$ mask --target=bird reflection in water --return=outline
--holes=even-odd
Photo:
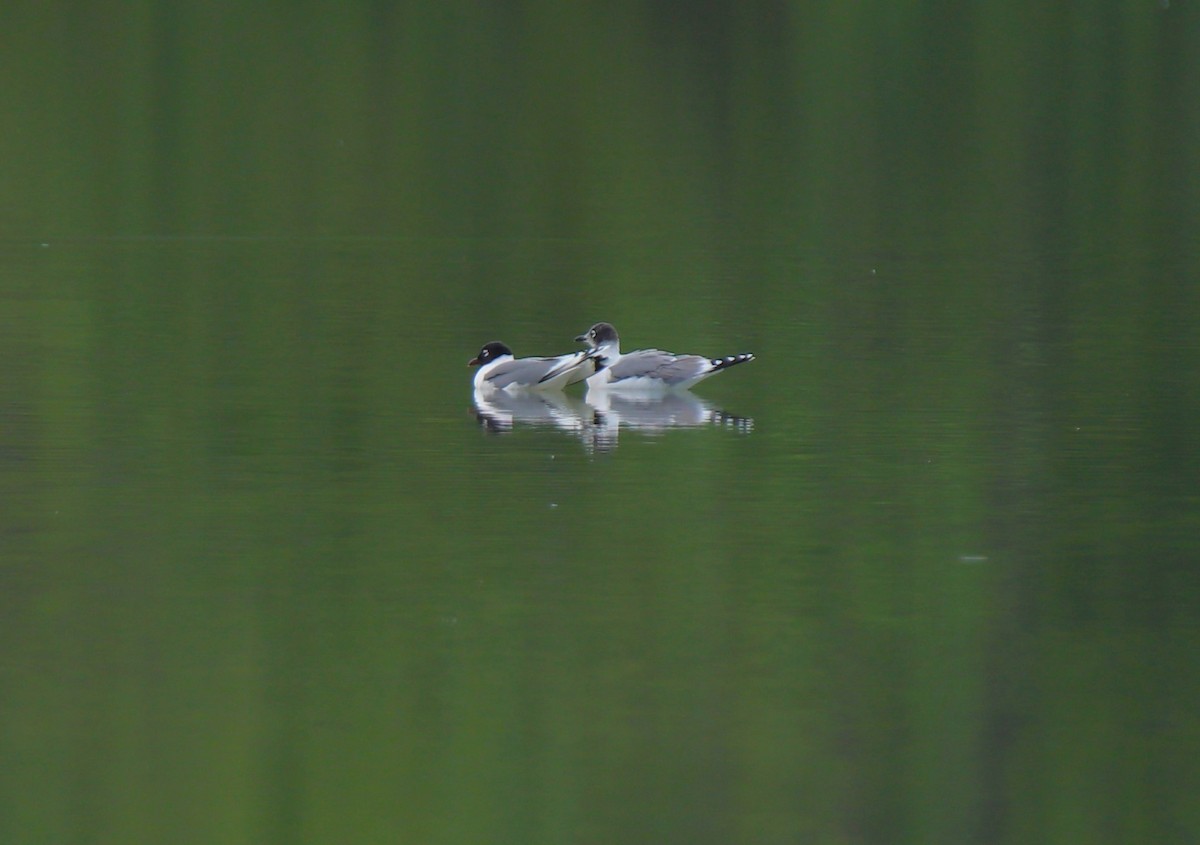
[[[686,392],[654,396],[638,395],[619,395],[613,392],[591,391],[584,400],[557,393],[483,393],[476,391],[474,395],[474,412],[481,425],[490,432],[505,433],[520,427],[554,429],[576,437],[590,450],[610,451],[616,448],[621,430],[654,436],[678,429],[711,426],[725,427],[743,434],[753,431],[753,419],[730,414],[710,403]]]
[[[553,428],[572,434],[579,434],[584,425],[584,417],[590,417],[590,408],[583,400],[557,392],[520,392],[492,391],[484,392],[476,390],[473,395],[474,412],[478,421],[488,432],[501,433],[512,432],[517,425],[532,428]]]

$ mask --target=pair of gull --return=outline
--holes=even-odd
[[[754,354],[744,353],[717,358],[710,358],[698,355],[679,355],[655,349],[639,350],[622,354],[618,335],[611,323],[599,322],[574,340],[589,347],[579,352],[555,357],[515,358],[510,348],[498,341],[486,344],[468,365],[480,367],[474,378],[474,386],[477,391],[545,391],[560,390],[571,384],[586,380],[589,391],[615,389],[643,392],[662,392],[687,389],[709,376],[735,365],[753,360]]]

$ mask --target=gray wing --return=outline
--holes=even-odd
[[[572,371],[566,382],[568,384],[573,384],[583,380],[594,373],[596,369],[594,350],[588,350],[547,359],[551,365],[539,380],[543,383],[563,374],[567,370]]]
[[[675,385],[695,378],[709,370],[711,365],[709,359],[696,355],[677,355],[659,350],[639,350],[622,356],[610,370],[610,378],[613,382],[642,377],[657,378],[669,385]]]
[[[497,389],[503,389],[513,385],[536,385],[541,378],[557,363],[557,359],[530,357],[503,362],[490,372],[485,379],[486,383]]]

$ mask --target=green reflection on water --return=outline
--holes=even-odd
[[[0,529],[1,837],[2,841],[531,841],[1110,842],[1192,840],[1196,832],[1197,406],[1197,24],[1178,3],[1081,17],[1064,9],[783,9],[709,6],[705,15],[634,4],[615,10],[378,9],[353,3],[328,16],[276,8],[137,7],[126,16],[15,13],[5,28],[4,242],[0,244]],[[705,399],[756,424],[745,434],[714,426],[655,434],[626,430],[608,452],[546,427],[489,436],[473,421],[465,359],[496,336],[528,355],[561,352],[595,318],[616,321],[628,345],[760,357],[702,386]]]

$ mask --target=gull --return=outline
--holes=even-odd
[[[680,355],[656,349],[639,350],[622,354],[618,332],[608,322],[598,322],[585,333],[575,338],[577,342],[587,343],[595,358],[595,373],[586,378],[588,391],[616,389],[652,393],[686,390],[705,378],[732,366],[754,360],[752,352],[713,358],[690,354]]]
[[[481,348],[477,356],[469,361],[467,365],[480,367],[473,378],[473,385],[476,391],[544,391],[561,390],[567,385],[582,381],[595,372],[595,354],[591,349],[555,357],[541,357],[515,358],[511,349],[502,342],[494,341],[486,344]]]

